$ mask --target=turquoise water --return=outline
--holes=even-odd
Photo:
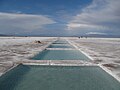
[[[44,50],[44,51],[39,53],[39,54],[36,55],[32,58],[30,59],[39,60],[90,60],[90,59],[79,51],[77,50]]]
[[[69,45],[63,45],[59,44],[61,45],[57,44],[59,45],[55,44],[50,45],[48,48],[73,48],[73,46]]]
[[[55,42],[52,44],[70,44],[67,42]]]
[[[56,41],[52,44],[68,44],[68,42],[67,41],[57,40],[59,41]]]
[[[29,66],[19,65],[19,66],[8,72],[0,78],[0,90],[120,90],[120,83],[117,81],[112,77],[100,68],[98,67],[86,67],[88,66],[82,67],[70,67],[52,66]]]

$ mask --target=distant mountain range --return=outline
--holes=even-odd
[[[6,36],[8,35],[0,34],[0,36]]]
[[[90,37],[103,38],[120,38],[120,35],[106,35],[94,34],[89,34],[91,35],[87,35],[85,36]]]
[[[0,34],[0,37],[3,37],[1,36],[5,37],[9,36],[13,36],[14,35],[10,35]]]
[[[18,37],[16,36],[21,37],[27,37],[25,36],[34,37],[92,37],[95,38],[93,37],[98,38],[120,38],[120,35],[103,35],[97,34],[83,35],[63,35],[65,36],[61,35],[12,35],[0,34],[0,37],[9,37],[14,36]]]

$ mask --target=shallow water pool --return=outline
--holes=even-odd
[[[66,41],[59,40],[54,42],[52,43],[54,44],[70,44]]]
[[[73,46],[69,45],[65,45],[57,44],[52,44],[47,48],[73,48]]]
[[[30,59],[39,60],[91,60],[89,58],[79,51],[77,50],[45,50],[36,55],[32,58]]]
[[[86,67],[88,66],[82,67],[73,67],[49,66],[31,66],[19,65],[19,66],[6,73],[6,74],[1,77],[0,78],[0,90],[120,90],[120,83],[117,81],[112,77],[100,68],[98,67]]]

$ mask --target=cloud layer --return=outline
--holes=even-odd
[[[112,30],[119,29],[120,27],[120,7],[119,3],[120,5],[120,0],[93,0],[93,2],[88,6],[82,10],[82,12],[73,17],[73,18],[67,25],[67,29],[70,30]]]
[[[0,31],[9,32],[13,30],[16,30],[21,31],[19,30],[26,32],[32,31],[34,30],[43,28],[45,25],[57,23],[55,21],[51,19],[46,16],[42,15],[38,15],[24,14],[18,14],[8,13],[4,13],[0,12],[0,28],[1,26]]]

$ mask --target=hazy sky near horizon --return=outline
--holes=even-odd
[[[7,34],[26,35],[53,35],[51,36],[58,35],[64,35],[62,36],[69,35],[83,35],[94,34],[113,35],[120,35],[120,0],[0,0],[0,34]]]

